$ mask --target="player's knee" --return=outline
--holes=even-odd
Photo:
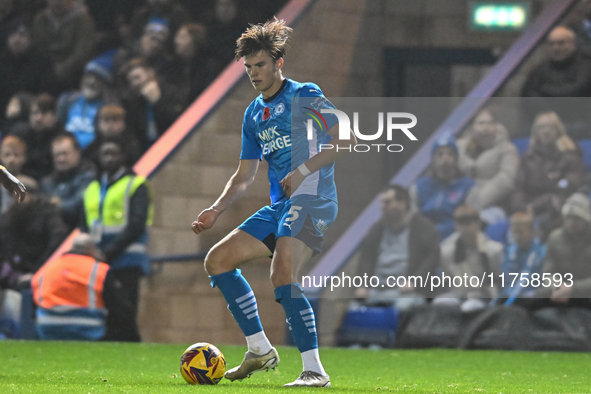
[[[215,246],[207,254],[204,263],[204,267],[206,272],[210,275],[216,275],[224,272],[220,266],[220,261],[222,261],[220,253]]]

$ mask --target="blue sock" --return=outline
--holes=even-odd
[[[309,350],[318,348],[317,336],[314,313],[309,302],[303,293],[303,290],[300,285],[296,283],[282,286],[274,289],[275,293],[276,301],[282,304],[285,311],[288,325],[295,343],[300,352],[304,352]]]
[[[257,333],[263,331],[258,312],[256,299],[250,286],[246,280],[241,274],[241,269],[234,270],[210,277],[212,287],[217,286],[222,293],[228,305],[229,309],[245,336],[249,336]]]

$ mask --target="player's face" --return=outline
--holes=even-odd
[[[256,54],[245,58],[244,62],[246,71],[254,88],[262,93],[264,97],[270,97],[278,91],[282,83],[281,68],[283,64],[283,60],[282,58],[276,61],[265,51],[260,51]]]

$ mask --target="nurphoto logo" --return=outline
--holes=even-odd
[[[417,119],[415,115],[405,112],[378,112],[378,130],[373,134],[362,134],[359,128],[359,112],[353,112],[353,132],[359,141],[374,141],[382,137],[384,130],[384,123],[386,123],[386,135],[387,141],[392,141],[396,131],[401,131],[412,141],[417,141],[416,136],[409,130],[417,124]],[[307,114],[312,118],[307,120],[306,128],[308,141],[314,139],[314,120],[320,128],[328,129],[327,123],[322,114],[333,114],[337,117],[339,126],[339,140],[350,140],[351,123],[348,115],[344,112],[339,110],[322,108],[319,113],[311,108],[305,107],[312,112]],[[319,144],[320,151],[324,150],[333,149],[360,152],[368,152],[372,150],[380,151],[381,149],[391,152],[401,152],[405,148],[400,144],[383,144],[373,143],[371,144],[360,143],[344,148],[329,144]],[[408,120],[401,124],[400,120]]]

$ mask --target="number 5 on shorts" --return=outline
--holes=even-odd
[[[289,222],[288,223],[296,221],[299,217],[299,211],[303,208],[300,206],[292,206],[289,212],[287,217],[285,218],[285,222]]]

